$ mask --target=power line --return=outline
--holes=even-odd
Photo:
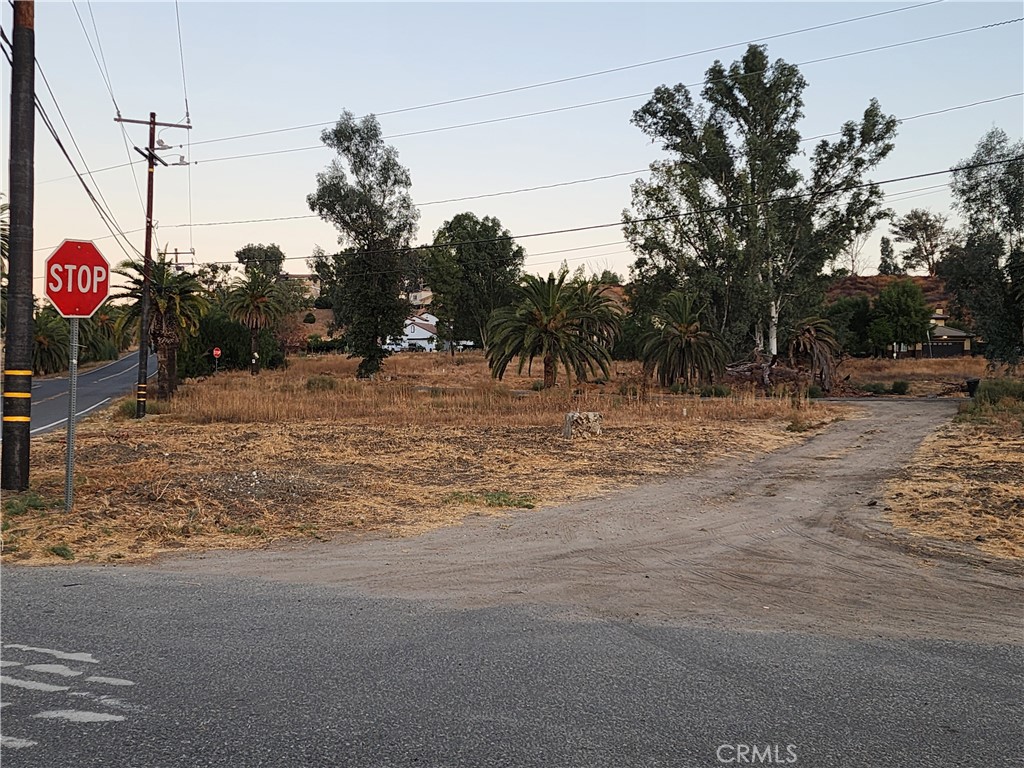
[[[391,139],[436,133],[513,121],[527,118],[554,114],[629,100],[651,97],[652,91],[591,101],[571,105],[495,118],[387,135],[381,138]],[[1023,17],[910,40],[828,56],[795,63],[797,67],[826,62],[927,42],[938,40],[1004,25],[1024,21]],[[322,149],[328,148],[321,144],[211,158],[194,161],[196,164],[209,163],[269,156]],[[711,78],[685,85],[687,87],[696,87],[714,82]],[[764,72],[744,73],[743,77],[750,77]]]
[[[928,2],[811,26],[750,40],[742,41],[621,66],[536,83],[418,105],[374,113],[379,117],[462,103],[566,83],[683,59],[754,43],[760,43],[855,22],[940,4],[944,0],[933,0]],[[289,127],[234,135],[195,142],[196,145],[207,144],[333,125],[338,121],[334,120]]]
[[[75,166],[75,162],[72,158],[57,132],[37,93],[34,97],[36,109],[46,128],[59,148],[61,153],[75,172],[84,189],[86,194],[102,220],[104,225],[109,229],[116,242],[126,256],[131,256],[125,248],[117,238],[118,232],[133,251],[135,248],[128,240],[115,219],[113,214],[108,210],[104,209],[96,199],[82,175]],[[82,152],[68,123],[60,109],[60,105],[57,101],[43,71],[38,59],[36,59],[36,67],[41,75],[55,107],[63,124],[68,129],[68,133],[82,162],[88,173],[88,165]],[[0,39],[5,45],[0,47],[8,63],[13,67],[13,62],[7,47],[12,45],[5,31],[0,26]],[[101,199],[103,195],[96,183],[96,190]],[[92,178],[92,182],[95,184],[96,180]],[[107,201],[103,198],[103,205]]]
[[[109,77],[104,65],[101,65],[100,59],[89,35],[83,19],[79,11],[76,0],[72,0],[72,5],[84,33],[94,60],[100,73],[102,79],[114,106],[116,113],[121,114],[119,110]],[[92,10],[90,1],[89,7],[91,14]],[[93,23],[95,28],[95,21],[93,16]],[[97,36],[97,42],[99,42],[98,34]]]
[[[181,29],[179,2],[175,0],[175,11],[182,79],[183,93],[185,109],[185,123],[191,125],[188,97]],[[192,166],[191,149],[191,133],[189,130],[186,135],[187,147],[187,192],[189,223],[189,248],[194,253],[192,222],[192,185],[191,170]]]
[[[182,40],[179,4],[178,0],[175,0],[175,11],[179,49],[184,101],[186,114],[185,115],[186,122],[190,122],[189,106],[187,92],[186,76]]]
[[[113,237],[126,256],[131,256],[117,237],[117,233],[135,250],[116,221],[98,185],[90,172],[86,161],[44,73],[39,61],[35,59],[36,67],[42,78],[53,103],[86,170],[96,187],[96,191],[103,201],[102,205],[79,172],[70,154],[64,145],[37,93],[34,97],[35,107],[48,131],[71,166],[90,200]],[[0,26],[0,39],[8,46],[13,46],[5,32]],[[2,51],[13,67],[12,57],[5,46]]]
[[[486,194],[425,202],[418,205],[424,206],[518,193],[602,180],[610,178],[648,172],[649,168],[551,184]],[[902,117],[896,117],[899,124],[915,120],[1024,96],[1024,92],[1016,92],[986,99]],[[323,144],[312,147],[271,151],[252,155],[235,156],[226,158],[216,158],[198,162],[209,162],[246,157],[280,154],[312,149],[325,149]],[[842,134],[841,130],[820,134],[801,139],[801,142],[808,142]],[[141,163],[136,161],[124,164],[119,164],[97,169],[94,173],[99,173]],[[45,180],[37,184],[43,184],[72,179],[72,175]],[[385,138],[395,138],[395,136],[386,136]]]
[[[635,170],[547,184],[481,194],[435,200],[419,203],[416,207],[422,207],[457,202],[461,202],[564,187],[610,179],[649,173],[650,167]],[[229,225],[263,223],[318,218],[317,214],[303,214],[299,215],[196,223],[162,225],[166,228],[225,226]],[[1006,95],[904,117],[896,119],[902,123],[925,117],[938,115],[1013,98],[1024,96],[1024,91]],[[803,143],[841,134],[841,130],[800,139]]]
[[[91,0],[87,0],[88,9],[96,39],[96,47],[94,47],[91,38],[80,13],[76,1],[72,0],[72,4],[104,84],[108,92],[117,115],[121,114],[112,88],[112,84],[94,14]],[[129,159],[128,167],[132,164],[130,151],[126,132],[123,125],[121,125],[122,140],[126,154]],[[132,177],[141,208],[145,212],[145,206],[143,202],[138,180],[133,170]],[[97,57],[96,48],[100,49]]]
[[[877,181],[871,181],[773,198],[764,198],[748,202],[728,204],[683,212],[635,219],[633,223],[649,223],[693,216],[799,200],[828,192],[833,194],[953,173],[957,171],[1000,165],[1024,159],[1024,154],[1000,160],[957,166],[953,168],[908,175]],[[583,232],[622,226],[623,221],[612,222],[500,237],[441,244],[427,244],[369,251],[348,251],[345,256],[361,256],[385,253],[403,253],[464,245],[478,245]],[[207,264],[234,264],[234,261],[214,261]],[[285,261],[305,259],[310,257],[286,257]],[[378,273],[370,271],[364,274],[387,274],[386,270]],[[904,190],[902,194],[921,190]]]

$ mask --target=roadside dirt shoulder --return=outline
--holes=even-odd
[[[753,459],[727,459],[695,474],[561,507],[478,519],[417,537],[290,545],[259,552],[224,552],[169,559],[154,566],[163,571],[233,575],[340,586],[375,595],[450,601],[469,607],[508,603],[550,605],[576,615],[868,637],[920,637],[1015,643],[1022,641],[1021,570],[1017,561],[997,561],[979,552],[963,552],[967,560],[916,554],[882,521],[881,485],[905,465],[924,438],[954,415],[956,403],[940,401],[865,402],[854,415],[804,443]]]

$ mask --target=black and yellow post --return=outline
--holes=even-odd
[[[19,0],[13,4],[9,171],[10,198],[9,260],[5,355],[3,377],[2,454],[0,458],[0,485],[4,490],[21,491],[29,487],[29,472],[33,334],[33,276],[34,98],[34,3],[29,0]]]

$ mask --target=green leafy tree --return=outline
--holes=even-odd
[[[895,332],[888,319],[877,314],[873,314],[868,333],[869,344],[875,357],[884,356],[887,354],[888,347],[894,343],[895,336]]]
[[[265,329],[272,329],[284,318],[287,307],[287,300],[276,279],[259,270],[253,270],[248,272],[236,282],[225,298],[223,307],[230,318],[246,327],[250,335],[250,373],[257,376],[261,367],[258,342],[259,333]]]
[[[908,278],[895,282],[883,289],[876,300],[874,307],[875,321],[881,321],[877,326],[873,325],[872,338],[875,343],[881,340],[883,330],[888,330],[886,344],[893,344],[910,346],[926,341],[931,319],[931,311],[919,286]]]
[[[545,389],[555,386],[559,367],[564,368],[566,375],[602,372],[605,376],[609,375],[610,347],[617,333],[621,309],[605,288],[587,283],[575,284],[567,281],[567,274],[563,273],[557,277],[551,273],[546,280],[532,275],[524,275],[520,284],[515,305],[496,309],[488,325],[486,355],[493,376],[500,380],[513,359],[518,358],[519,373],[538,356],[543,361]]]
[[[228,264],[220,264],[213,263],[200,265],[194,273],[196,278],[210,296],[213,303],[220,303],[230,289],[232,267]]]
[[[243,267],[246,274],[260,273],[271,278],[276,278],[281,274],[283,264],[285,260],[285,255],[278,245],[273,243],[267,245],[262,244],[249,244],[235,252],[235,257]]]
[[[824,309],[825,318],[833,329],[841,350],[852,355],[865,355],[871,353],[872,347],[869,336],[870,325],[873,318],[870,301],[866,295],[839,298]]]
[[[700,317],[701,313],[693,297],[679,292],[672,292],[667,295],[653,317],[653,328],[640,340],[641,355],[646,371],[656,372],[660,385],[668,387],[678,382],[688,389],[694,385],[708,383],[725,372],[727,349],[721,337],[715,330],[702,327]]]
[[[883,275],[902,275],[906,273],[901,267],[896,257],[892,241],[889,237],[882,236],[880,243],[880,261],[878,269],[878,274]]]
[[[952,187],[955,208],[968,223],[964,246],[952,249],[939,266],[939,273],[956,299],[956,309],[960,319],[969,321],[985,341],[985,354],[989,359],[1015,365],[1024,360],[1024,139],[1012,143],[1002,129],[993,128],[981,138],[973,155],[954,167]]]
[[[485,216],[482,220],[469,211],[457,215],[443,224],[435,234],[432,248],[423,250],[424,276],[433,293],[431,312],[438,317],[439,336],[444,341],[453,342],[466,340],[485,346],[487,322],[495,309],[509,304],[514,299],[526,251],[513,241],[510,233],[497,218]]]
[[[117,359],[120,353],[128,348],[131,342],[131,330],[119,326],[119,320],[124,311],[121,306],[105,301],[90,318],[80,321],[80,360],[84,362]]]
[[[892,222],[891,231],[898,243],[909,244],[910,248],[902,253],[903,265],[905,271],[925,268],[934,277],[939,262],[944,254],[956,240],[956,233],[949,229],[947,217],[921,208],[915,208],[905,215],[897,218]]]
[[[791,367],[796,367],[798,361],[805,362],[810,370],[812,378],[820,381],[823,390],[827,392],[831,390],[834,381],[837,359],[840,353],[840,345],[835,332],[828,320],[818,317],[810,317],[802,320],[793,328],[788,343],[788,355]]]
[[[389,338],[402,334],[410,305],[399,295],[408,273],[408,246],[416,230],[419,213],[412,202],[410,172],[399,163],[397,150],[383,142],[379,121],[372,115],[358,120],[346,110],[335,127],[323,132],[321,141],[339,154],[326,170],[317,176],[317,191],[306,198],[311,210],[337,227],[342,251],[331,256],[318,249],[312,260],[313,269],[321,278],[322,289],[331,296],[336,324],[344,328],[345,337],[351,356],[361,358],[357,371],[359,377],[369,377],[379,371],[389,352],[384,346]]]
[[[174,264],[168,261],[166,254],[160,254],[151,264],[150,297],[150,343],[157,356],[157,400],[168,400],[178,386],[177,355],[183,340],[197,331],[200,319],[210,309],[208,295],[193,273],[176,270]],[[113,299],[130,299],[129,303],[118,321],[122,330],[140,322],[141,300],[144,293],[143,264],[133,260],[125,260],[113,271],[128,280],[126,286],[118,293],[111,295]]]
[[[988,358],[1015,365],[1024,359],[1024,272],[1021,268],[1022,254],[1019,249],[1007,259],[1005,255],[1005,242],[997,231],[983,231],[968,236],[964,245],[953,248],[939,265],[939,273],[948,291],[954,295],[953,315],[970,325],[985,343],[985,353]]]
[[[48,305],[35,313],[33,337],[33,369],[36,374],[44,375],[68,370],[70,361],[70,336],[68,320],[60,316],[52,306]]]
[[[1007,254],[1019,247],[1024,233],[1024,138],[1012,143],[1003,128],[993,127],[981,138],[972,156],[963,160],[954,167],[951,187],[954,207],[966,220],[968,230],[973,233],[996,232],[1005,239]]]
[[[652,99],[634,114],[633,122],[671,155],[651,165],[651,178],[633,183],[633,208],[624,212],[624,232],[633,249],[656,267],[677,273],[681,287],[707,298],[710,321],[736,346],[752,335],[759,346],[776,355],[781,324],[802,317],[820,300],[822,269],[887,212],[881,207],[882,191],[866,177],[892,150],[898,122],[872,100],[859,120],[843,123],[836,139],[821,139],[813,149],[805,172],[798,125],[803,115],[805,80],[796,67],[781,60],[770,62],[764,46],[751,45],[741,59],[728,67],[717,61],[709,68],[699,104],[684,85],[657,88]]]

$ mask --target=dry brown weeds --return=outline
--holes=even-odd
[[[1024,558],[1024,418],[1009,409],[993,409],[988,417],[961,420],[938,431],[922,444],[908,468],[886,486],[886,500],[889,507],[888,519],[896,526],[916,535],[940,538],[971,545],[991,555],[1004,558]]]
[[[166,414],[135,422],[108,411],[79,428],[75,510],[69,518],[61,512],[64,442],[59,434],[37,440],[33,452],[33,492],[47,509],[9,508],[4,521],[5,559],[31,563],[59,562],[56,552],[92,561],[136,560],[173,550],[252,547],[286,537],[329,536],[348,531],[377,531],[397,535],[455,523],[468,515],[493,513],[508,505],[553,504],[691,470],[721,455],[772,450],[800,439],[790,427],[800,429],[836,419],[840,412],[833,406],[743,396],[718,400],[670,397],[647,403],[609,392],[617,383],[518,395],[507,385],[491,383],[479,358],[455,366],[439,355],[406,355],[389,363],[387,374],[374,383],[351,379],[354,363],[338,357],[302,360],[285,371],[268,371],[257,377],[233,373],[185,386]],[[590,440],[569,442],[559,438],[564,412],[577,409],[602,411],[606,433]]]

